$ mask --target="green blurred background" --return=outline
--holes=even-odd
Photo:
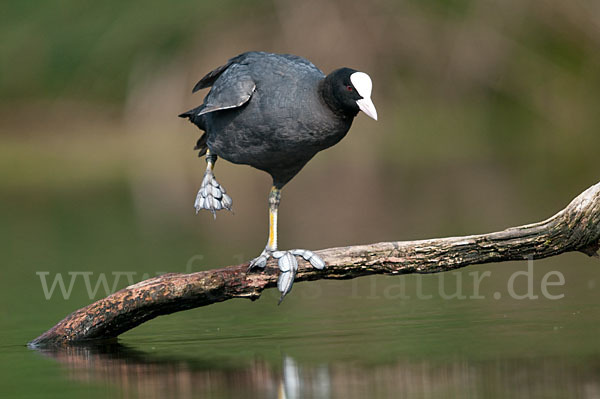
[[[233,199],[235,214],[194,215],[193,203],[205,164],[192,149],[201,132],[176,115],[201,103],[204,92],[191,95],[191,87],[207,72],[240,52],[251,50],[292,53],[306,57],[327,73],[343,65],[368,72],[374,81],[373,98],[380,117],[377,123],[360,114],[346,139],[316,157],[283,191],[280,213],[280,247],[316,249],[362,243],[479,233],[544,219],[565,206],[576,195],[597,181],[600,139],[600,3],[591,1],[372,0],[242,1],[35,1],[4,1],[0,8],[0,254],[3,269],[0,311],[5,347],[12,357],[3,364],[6,392],[24,391],[35,397],[47,387],[58,396],[71,384],[50,363],[22,346],[73,310],[105,295],[102,289],[91,299],[82,282],[76,283],[68,300],[59,295],[45,298],[38,272],[49,272],[48,282],[57,274],[77,271],[110,274],[127,271],[135,281],[160,273],[198,271],[248,260],[261,252],[267,236],[266,199],[271,179],[260,171],[219,161],[215,173]],[[162,350],[160,356],[206,355],[206,349],[193,343],[212,338],[217,328],[235,327],[231,336],[244,340],[253,321],[248,312],[283,337],[298,326],[276,324],[320,307],[320,321],[347,312],[350,304],[367,332],[372,302],[351,299],[350,282],[298,284],[283,306],[276,309],[274,291],[256,303],[236,302],[162,318],[125,335],[122,342]],[[545,270],[562,270],[574,302],[563,304],[569,313],[599,299],[597,264],[580,254],[538,263]],[[393,362],[386,346],[370,348],[370,356],[342,356],[306,351],[314,342],[293,342],[295,355],[326,363],[333,361]],[[400,352],[424,360],[446,358],[449,352],[442,336],[434,336],[427,348],[408,344],[421,341],[406,330]],[[505,306],[515,311],[532,312],[530,302],[506,302],[503,306],[491,300],[455,308],[440,299],[435,304],[462,319],[468,306],[475,314]],[[576,351],[597,357],[598,346],[576,334],[597,334],[598,308],[594,308],[574,333],[580,345]],[[517,346],[509,338],[489,351],[518,354],[541,338],[525,328]],[[115,381],[101,386],[82,384],[74,394],[123,394]],[[264,341],[257,353],[277,370],[280,353]],[[236,361],[240,346],[255,345],[249,340],[220,348]],[[429,311],[433,305],[410,300],[401,306]],[[424,317],[420,323],[446,328],[446,320]],[[498,326],[471,331],[471,340],[487,335]],[[382,290],[391,280],[357,280],[360,288],[377,281]],[[206,328],[202,339],[192,333],[189,322]],[[48,378],[26,383],[30,369]],[[351,325],[317,327],[329,331],[350,331]],[[523,270],[524,263],[506,265],[507,270]],[[399,345],[393,333],[381,341]],[[209,368],[230,364],[219,357]],[[456,331],[456,343],[462,342],[464,331]],[[553,313],[555,301],[541,307]],[[499,265],[466,270],[497,270]],[[309,286],[318,287],[319,296],[311,295]],[[199,367],[187,358],[186,368]],[[254,359],[255,350],[241,356]],[[438,285],[434,275],[427,284]],[[115,288],[128,285],[123,278]],[[391,306],[381,299],[377,306]]]

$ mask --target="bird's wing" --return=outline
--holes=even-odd
[[[239,55],[228,60],[226,64],[218,67],[206,74],[194,87],[192,93],[194,93],[202,89],[206,88],[211,87],[220,76],[231,66],[239,63],[243,63],[246,58],[251,57],[256,52],[246,52]]]
[[[202,89],[212,86],[214,83],[223,72],[234,63],[234,59],[230,59],[226,64],[218,67],[213,70],[204,76],[194,87],[192,93],[194,93]]]
[[[249,101],[256,88],[256,84],[250,75],[246,65],[234,63],[229,65],[224,71],[220,72],[218,78],[214,81],[210,92],[206,97],[203,105],[201,106],[197,115],[202,115],[211,112],[239,107]]]

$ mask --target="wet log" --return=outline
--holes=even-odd
[[[324,270],[315,270],[305,260],[300,260],[295,282],[322,279],[348,279],[374,274],[438,273],[476,264],[527,259],[540,259],[572,251],[578,251],[597,258],[600,245],[600,182],[577,196],[568,206],[547,220],[487,234],[400,242],[388,242],[326,249],[316,252],[328,264]],[[248,263],[212,270],[187,274],[167,274],[132,285],[72,313],[49,330],[30,342],[31,347],[61,346],[96,340],[109,340],[155,317],[237,298],[258,299],[264,289],[276,286],[279,272],[276,261],[271,259],[264,271],[247,273]]]

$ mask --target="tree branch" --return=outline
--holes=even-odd
[[[437,273],[476,264],[533,258],[540,259],[572,251],[579,251],[597,258],[600,245],[600,182],[580,194],[564,209],[545,221],[486,234],[415,241],[379,243],[326,249],[316,252],[328,264],[324,270],[316,270],[303,260],[299,260],[299,268],[295,281],[326,279],[348,279],[373,274]],[[246,273],[247,263],[219,269],[187,274],[172,273],[149,279],[128,287],[72,313],[29,344],[34,347],[67,345],[88,340],[110,339],[158,316],[207,305],[235,298],[258,299],[264,289],[276,286],[279,271],[276,260],[271,259],[264,271]]]

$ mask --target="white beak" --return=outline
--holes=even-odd
[[[355,88],[358,93],[362,98],[356,101],[359,108],[362,111],[367,115],[377,121],[377,112],[373,103],[371,99],[372,86],[372,82],[370,78],[366,73],[360,72],[354,72],[350,77],[350,79]]]
[[[359,109],[367,115],[375,120],[377,120],[377,112],[375,107],[371,99],[367,97],[368,98],[363,98],[356,101],[356,102],[359,107]]]

